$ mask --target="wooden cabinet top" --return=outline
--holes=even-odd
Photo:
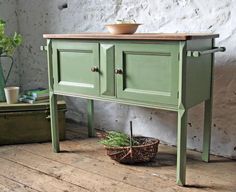
[[[220,34],[202,33],[141,33],[129,34],[115,35],[108,33],[79,33],[77,34],[44,34],[43,37],[49,39],[85,39],[90,40],[88,39],[95,40],[115,40],[113,39],[120,40],[168,40],[175,41],[184,40],[203,39],[207,39],[218,38]]]

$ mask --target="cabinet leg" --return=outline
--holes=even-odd
[[[212,115],[212,103],[211,99],[205,101],[204,116],[204,124],[203,141],[203,145],[202,160],[206,162],[209,162],[210,156],[210,149],[211,137],[211,133]]]
[[[52,93],[50,93],[50,108],[51,124],[51,133],[52,143],[53,151],[57,153],[60,151],[59,141],[59,137],[58,122],[57,105],[57,95],[56,95]]]
[[[87,108],[88,118],[88,135],[89,137],[93,137],[95,136],[94,123],[94,101],[92,100],[88,100]]]
[[[176,181],[178,185],[184,186],[185,185],[186,173],[186,150],[187,132],[187,111],[183,110],[179,110],[178,113],[178,120],[177,139],[177,181]]]

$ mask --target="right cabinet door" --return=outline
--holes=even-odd
[[[131,100],[141,102],[159,104],[177,105],[178,91],[178,70],[179,62],[178,57],[179,47],[177,42],[170,43],[144,44],[137,44],[131,43],[117,44],[115,51],[116,78],[117,86],[117,98],[122,99]]]

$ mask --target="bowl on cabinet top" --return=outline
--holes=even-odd
[[[131,34],[135,33],[140,24],[136,23],[119,23],[117,24],[109,24],[105,25],[108,30],[110,33],[115,35],[122,34]]]

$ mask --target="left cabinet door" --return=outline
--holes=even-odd
[[[52,53],[53,67],[54,89],[55,92],[66,93],[68,92],[80,95],[99,95],[99,43],[94,43],[84,42],[72,40],[71,41],[67,40],[53,40],[52,45]]]

